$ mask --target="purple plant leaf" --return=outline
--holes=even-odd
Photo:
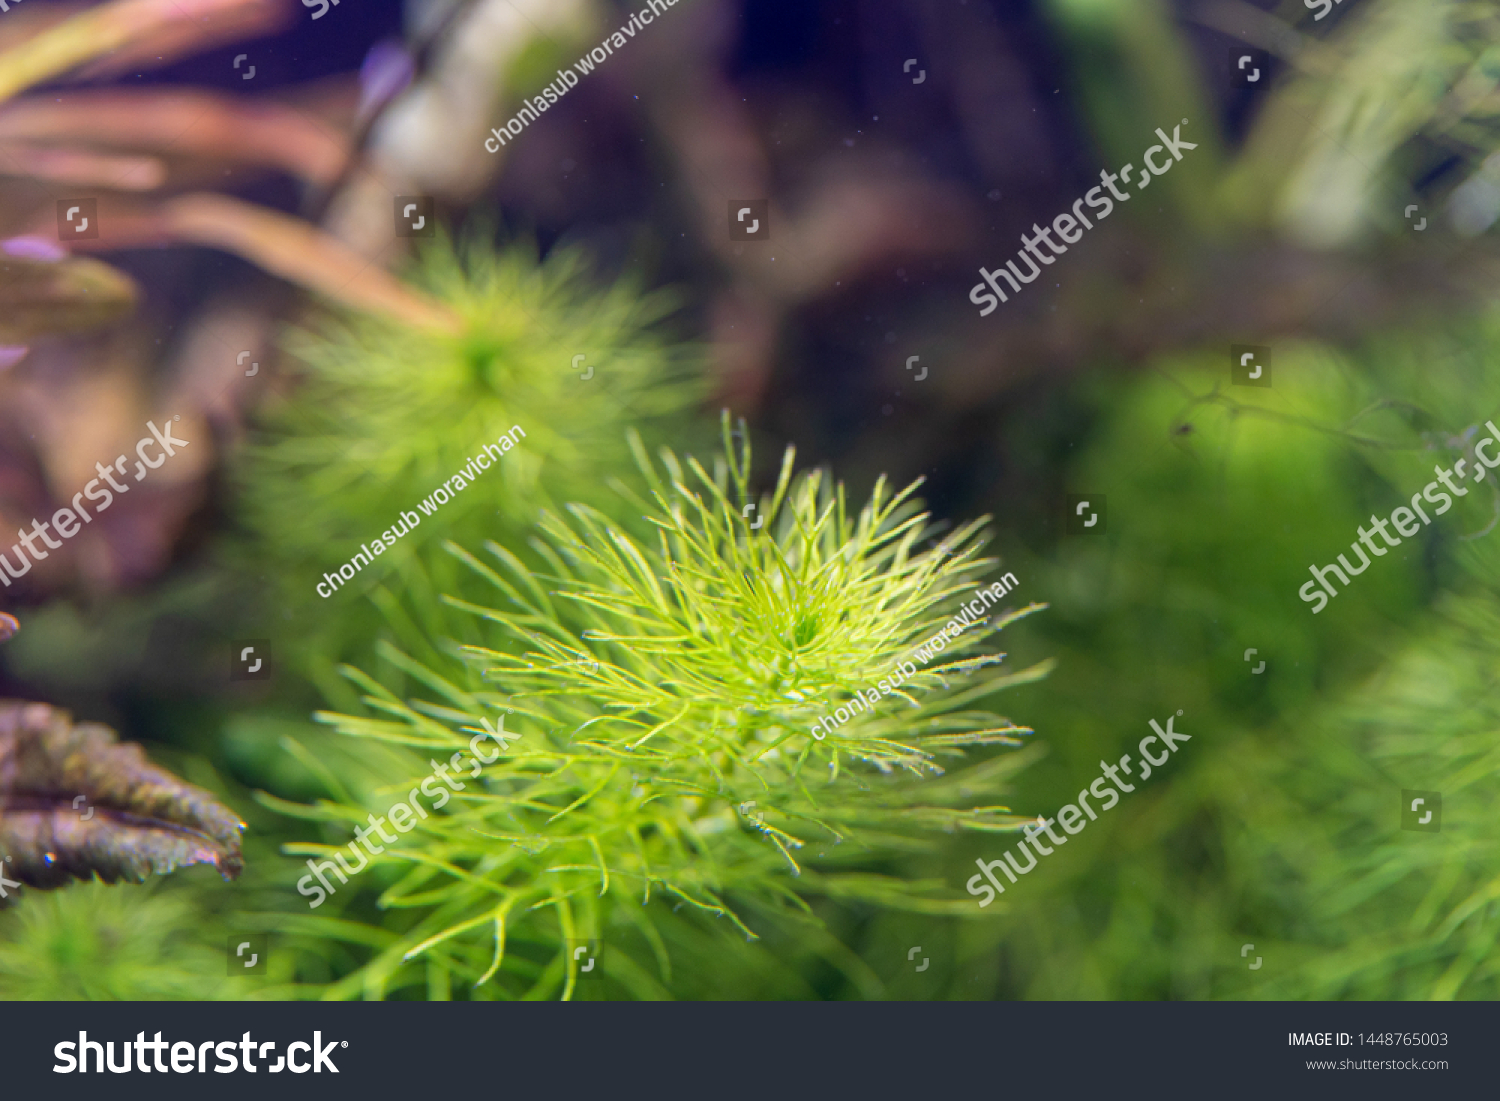
[[[415,73],[415,61],[399,41],[387,40],[377,43],[368,51],[360,69],[360,100],[357,112],[358,118],[365,119],[400,93],[411,83]]]
[[[68,257],[68,252],[57,244],[41,237],[33,236],[20,236],[0,241],[0,251],[10,256],[45,261],[57,261]]]
[[[207,793],[148,763],[140,745],[118,742],[112,729],[96,723],[73,723],[68,712],[40,703],[0,700],[0,855],[4,873],[27,885],[43,889],[62,886],[72,878],[143,882],[151,873],[164,874],[191,864],[212,863],[225,879],[234,879],[242,868],[241,833],[246,824]]]

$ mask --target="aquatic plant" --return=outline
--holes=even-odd
[[[1385,515],[1472,450],[1500,405],[1500,379],[1491,368],[1500,322],[1493,314],[1411,331],[1384,331],[1349,353],[1312,343],[1278,345],[1275,388],[1231,387],[1218,350],[1164,359],[1146,381],[1086,381],[1103,411],[1101,428],[1069,480],[1108,495],[1111,527],[1106,539],[1065,541],[1049,559],[1019,567],[1054,599],[1052,612],[1020,626],[1025,643],[1057,654],[1061,671],[1027,710],[1038,729],[1068,732],[1028,777],[1017,812],[1047,810],[1147,732],[1146,718],[1168,707],[1186,711],[1178,725],[1211,747],[1162,785],[1134,796],[1115,826],[1011,901],[1005,920],[981,926],[970,957],[1004,962],[985,993],[1008,998],[1404,998],[1493,997],[1496,977],[1484,954],[1493,936],[1493,871],[1481,818],[1490,798],[1495,726],[1486,670],[1493,668],[1497,540],[1494,472],[1382,558],[1316,616],[1298,591],[1372,515]],[[1442,833],[1402,830],[1402,789],[1442,792]],[[974,843],[952,846],[950,875],[997,855]],[[1251,972],[1239,949],[1250,941],[1266,965]]]
[[[580,505],[544,514],[531,549],[546,566],[533,571],[502,543],[486,542],[483,557],[453,543],[447,549],[473,573],[474,585],[443,600],[483,625],[485,641],[455,647],[443,668],[418,662],[392,643],[382,646],[384,664],[405,674],[409,698],[355,668],[344,673],[363,690],[364,713],[320,713],[319,719],[352,737],[408,750],[411,769],[386,790],[401,799],[431,767],[480,743],[503,719],[507,749],[490,765],[475,761],[451,796],[368,860],[387,883],[379,905],[418,914],[399,938],[331,989],[333,994],[383,995],[421,980],[409,961],[425,960],[429,987],[447,991],[450,975],[474,984],[476,997],[572,996],[579,971],[575,950],[603,942],[602,975],[640,996],[659,995],[671,975],[670,947],[657,928],[682,906],[751,938],[780,921],[819,923],[815,900],[903,908],[930,914],[973,914],[973,901],[940,880],[910,877],[910,856],[932,851],[945,832],[1013,830],[1022,822],[996,801],[1026,753],[969,758],[975,748],[1019,746],[1028,731],[982,706],[995,691],[1045,676],[1047,663],[1010,674],[981,645],[995,632],[1041,605],[1010,611],[953,639],[950,653],[822,740],[808,732],[815,719],[876,682],[944,624],[992,559],[981,558],[983,521],[962,525],[938,546],[918,549],[936,530],[913,499],[917,484],[892,495],[881,480],[857,516],[819,471],[794,476],[794,450],[787,449],[774,490],[758,499],[751,494],[749,440],[735,444],[725,415],[723,456],[709,470],[664,448],[655,464],[633,433],[629,441],[650,499],[619,482],[620,511],[643,511],[655,538],[634,538],[602,510]],[[331,823],[363,824],[381,800],[351,801],[331,775],[329,799],[308,807],[263,797],[282,811]],[[285,851],[325,861],[335,846],[293,843]],[[325,934],[338,939],[347,921],[328,920]]]
[[[204,936],[206,919],[201,892],[156,884],[125,889],[95,882],[51,892],[30,892],[24,904],[0,915],[0,995],[6,1000],[212,1000],[267,995],[266,982],[230,978],[225,974],[223,940],[216,943]]]
[[[658,323],[675,305],[668,294],[644,294],[626,279],[600,291],[590,288],[580,255],[561,251],[541,262],[522,245],[499,252],[476,235],[460,248],[442,236],[421,254],[410,280],[457,317],[451,334],[415,327],[385,315],[354,313],[324,316],[288,337],[294,383],[288,397],[268,411],[257,443],[239,472],[247,523],[263,537],[239,549],[242,560],[260,570],[274,562],[285,600],[308,614],[308,628],[289,655],[333,694],[340,691],[327,674],[339,660],[366,661],[378,622],[354,593],[388,582],[395,591],[433,583],[439,592],[453,575],[433,553],[444,537],[476,542],[488,536],[519,547],[542,505],[599,498],[604,474],[629,460],[618,425],[635,420],[649,433],[662,418],[688,410],[704,388],[685,374],[690,350],[669,347]],[[405,513],[417,519],[415,530],[330,600],[320,599],[314,586]],[[477,477],[476,485],[428,516],[418,508],[483,446],[519,424],[525,440]],[[437,628],[425,609],[416,613]]]

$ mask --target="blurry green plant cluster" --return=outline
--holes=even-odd
[[[991,975],[989,991],[1010,998],[1492,998],[1498,993],[1491,949],[1497,930],[1495,848],[1484,823],[1496,797],[1497,555],[1494,531],[1500,491],[1492,474],[1422,533],[1390,551],[1316,617],[1296,590],[1375,514],[1384,515],[1464,454],[1500,409],[1500,379],[1489,365],[1500,342],[1500,319],[1490,315],[1443,328],[1381,334],[1346,355],[1311,344],[1277,346],[1274,388],[1230,387],[1222,350],[1173,358],[1138,382],[1096,378],[1093,401],[1111,412],[1069,480],[1109,496],[1109,534],[1070,540],[1036,563],[1008,555],[1053,598],[1051,614],[1019,627],[1026,645],[1045,646],[1059,661],[1045,693],[1024,689],[1017,704],[1049,738],[1050,757],[1030,771],[1018,813],[1041,811],[1135,742],[1153,708],[1183,707],[1181,726],[1205,746],[1170,783],[1129,804],[1113,830],[1075,839],[966,953]],[[1402,789],[1442,792],[1442,833],[1401,830]],[[950,856],[955,877],[988,851],[967,845]],[[1238,951],[1248,941],[1267,962],[1250,973]],[[1253,646],[1268,668],[1255,676],[1243,653]]]
[[[22,904],[0,914],[0,990],[6,1000],[219,1000],[265,996],[262,984],[227,978],[222,946],[192,934],[203,922],[200,893],[176,884],[153,883],[127,891],[96,881],[53,892],[28,892]]]

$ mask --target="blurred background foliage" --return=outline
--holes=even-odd
[[[283,847],[342,843],[343,833],[282,811],[341,789],[377,811],[411,762],[309,721],[315,708],[358,709],[343,661],[403,698],[415,691],[390,642],[428,665],[451,660],[478,630],[438,598],[462,584],[445,539],[475,551],[490,538],[533,566],[538,511],[581,500],[635,533],[641,518],[606,486],[625,464],[625,430],[707,457],[719,407],[747,417],[763,464],[795,441],[805,465],[827,464],[860,502],[880,474],[922,488],[938,517],[996,516],[993,552],[1047,610],[1006,630],[1008,661],[1057,660],[1051,677],[1006,693],[1007,714],[1037,731],[1005,799],[1016,815],[1050,814],[1168,714],[1193,737],[1167,770],[990,907],[961,918],[829,899],[806,922],[761,921],[753,943],[690,911],[653,916],[672,977],[645,968],[603,991],[615,997],[980,998],[1495,998],[1495,851],[1496,479],[1371,566],[1317,616],[1295,595],[1309,573],[1463,455],[1500,409],[1495,306],[1500,21],[1491,3],[1343,0],[1322,18],[1300,0],[802,0],[682,0],[496,156],[482,142],[553,74],[629,16],[606,0],[371,3],[312,21],[300,5],[256,0],[131,1],[15,7],[0,20],[0,239],[55,240],[58,199],[97,196],[102,236],[68,245],[108,269],[7,247],[0,287],[38,286],[24,261],[55,273],[0,333],[0,531],[53,512],[152,415],[179,413],[191,449],[4,595],[23,631],[0,652],[6,691],[111,723],[185,778],[214,790],[250,823],[240,882],[185,872],[160,885],[34,893],[0,917],[0,997],[507,997],[418,961],[393,988],[361,980],[369,961],[406,952],[410,915],[379,903],[392,882],[376,869],[310,916],[293,885],[306,866]],[[966,300],[977,272],[1180,121],[1198,149],[988,319]],[[323,601],[315,581],[513,422],[533,439],[352,586]],[[955,834],[936,852],[902,857],[899,874],[960,886],[1010,839]],[[449,235],[417,255],[391,230],[394,195],[432,194]],[[269,931],[278,948],[264,981],[225,978],[221,953],[229,931]],[[768,197],[772,242],[737,244],[724,229],[728,200]],[[269,637],[277,660],[272,684],[229,681],[231,642]],[[1105,494],[1109,530],[1088,538],[1062,534],[1064,493]],[[1229,385],[1229,343],[1272,347],[1271,389]],[[1403,788],[1443,792],[1441,834],[1399,829]],[[1235,58],[1263,50],[1263,81],[1237,85]]]

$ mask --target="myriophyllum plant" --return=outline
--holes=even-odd
[[[983,520],[966,524],[928,550],[934,526],[913,499],[917,484],[892,495],[882,479],[857,515],[819,471],[794,476],[794,449],[788,448],[773,492],[757,500],[750,494],[748,442],[735,445],[724,417],[724,454],[709,471],[664,449],[654,464],[634,434],[629,439],[649,497],[616,483],[622,497],[651,523],[653,538],[633,539],[604,513],[582,505],[543,515],[533,548],[547,569],[537,573],[493,541],[479,554],[447,545],[476,577],[476,591],[444,600],[487,625],[486,642],[454,647],[452,669],[430,669],[387,643],[383,657],[427,690],[423,699],[403,699],[361,671],[345,670],[364,690],[369,715],[319,714],[344,734],[414,749],[410,775],[419,778],[503,717],[512,740],[503,754],[373,863],[406,870],[381,895],[383,907],[417,907],[421,918],[332,992],[377,994],[412,981],[402,965],[416,959],[476,984],[475,997],[571,996],[580,965],[569,945],[602,944],[603,976],[635,992],[655,989],[632,950],[655,956],[662,983],[670,980],[671,957],[657,927],[681,909],[715,917],[752,939],[778,921],[812,916],[817,898],[942,914],[969,914],[973,903],[944,883],[901,875],[904,856],[934,850],[943,832],[1013,830],[1021,823],[995,800],[1023,758],[1013,751],[971,760],[970,750],[1020,745],[1027,730],[981,706],[996,691],[1046,675],[1046,664],[1007,674],[985,639],[1040,604],[1002,613],[952,642],[946,655],[822,740],[809,732],[816,719],[882,675],[943,625],[994,560],[981,557]],[[333,800],[295,813],[363,825],[368,809]],[[326,858],[332,846],[298,844],[287,851]],[[347,921],[329,920],[328,935],[347,937]]]
[[[499,522],[511,529],[529,527],[540,503],[570,501],[595,491],[605,470],[629,461],[616,427],[624,416],[644,421],[689,409],[702,387],[687,376],[680,353],[652,329],[674,304],[664,293],[645,294],[626,279],[598,291],[585,285],[583,260],[577,252],[558,251],[542,262],[518,245],[497,253],[477,235],[462,247],[441,236],[425,249],[411,272],[412,282],[456,317],[453,332],[439,334],[381,315],[350,312],[322,318],[312,329],[294,331],[287,342],[298,363],[294,395],[273,407],[245,478],[248,515],[297,566],[300,591],[310,593],[319,573],[305,563],[344,560],[404,509],[411,509],[466,463],[480,444],[520,423],[528,443],[485,476],[486,492],[461,498],[438,523],[460,540]]]
[[[543,262],[521,245],[497,252],[477,236],[461,247],[438,237],[413,266],[412,281],[456,318],[451,332],[437,333],[387,316],[350,312],[322,317],[288,339],[296,362],[296,383],[285,401],[272,403],[250,461],[240,471],[246,520],[259,537],[241,550],[243,570],[269,571],[282,582],[281,600],[304,614],[306,627],[285,648],[287,664],[317,681],[332,704],[345,709],[357,701],[333,670],[340,661],[368,665],[371,639],[384,627],[373,603],[358,600],[355,593],[381,583],[408,594],[449,591],[459,565],[436,552],[445,537],[473,546],[488,538],[524,550],[540,507],[581,500],[601,504],[604,475],[630,463],[619,426],[627,419],[649,434],[693,406],[702,387],[686,368],[691,356],[655,328],[673,302],[661,293],[645,294],[627,279],[597,290],[587,282],[580,254],[556,250]],[[519,425],[525,440],[458,496],[331,599],[320,599],[317,581],[426,499],[482,447]],[[433,618],[444,610],[424,594],[410,611],[429,633],[450,634],[452,627]]]

